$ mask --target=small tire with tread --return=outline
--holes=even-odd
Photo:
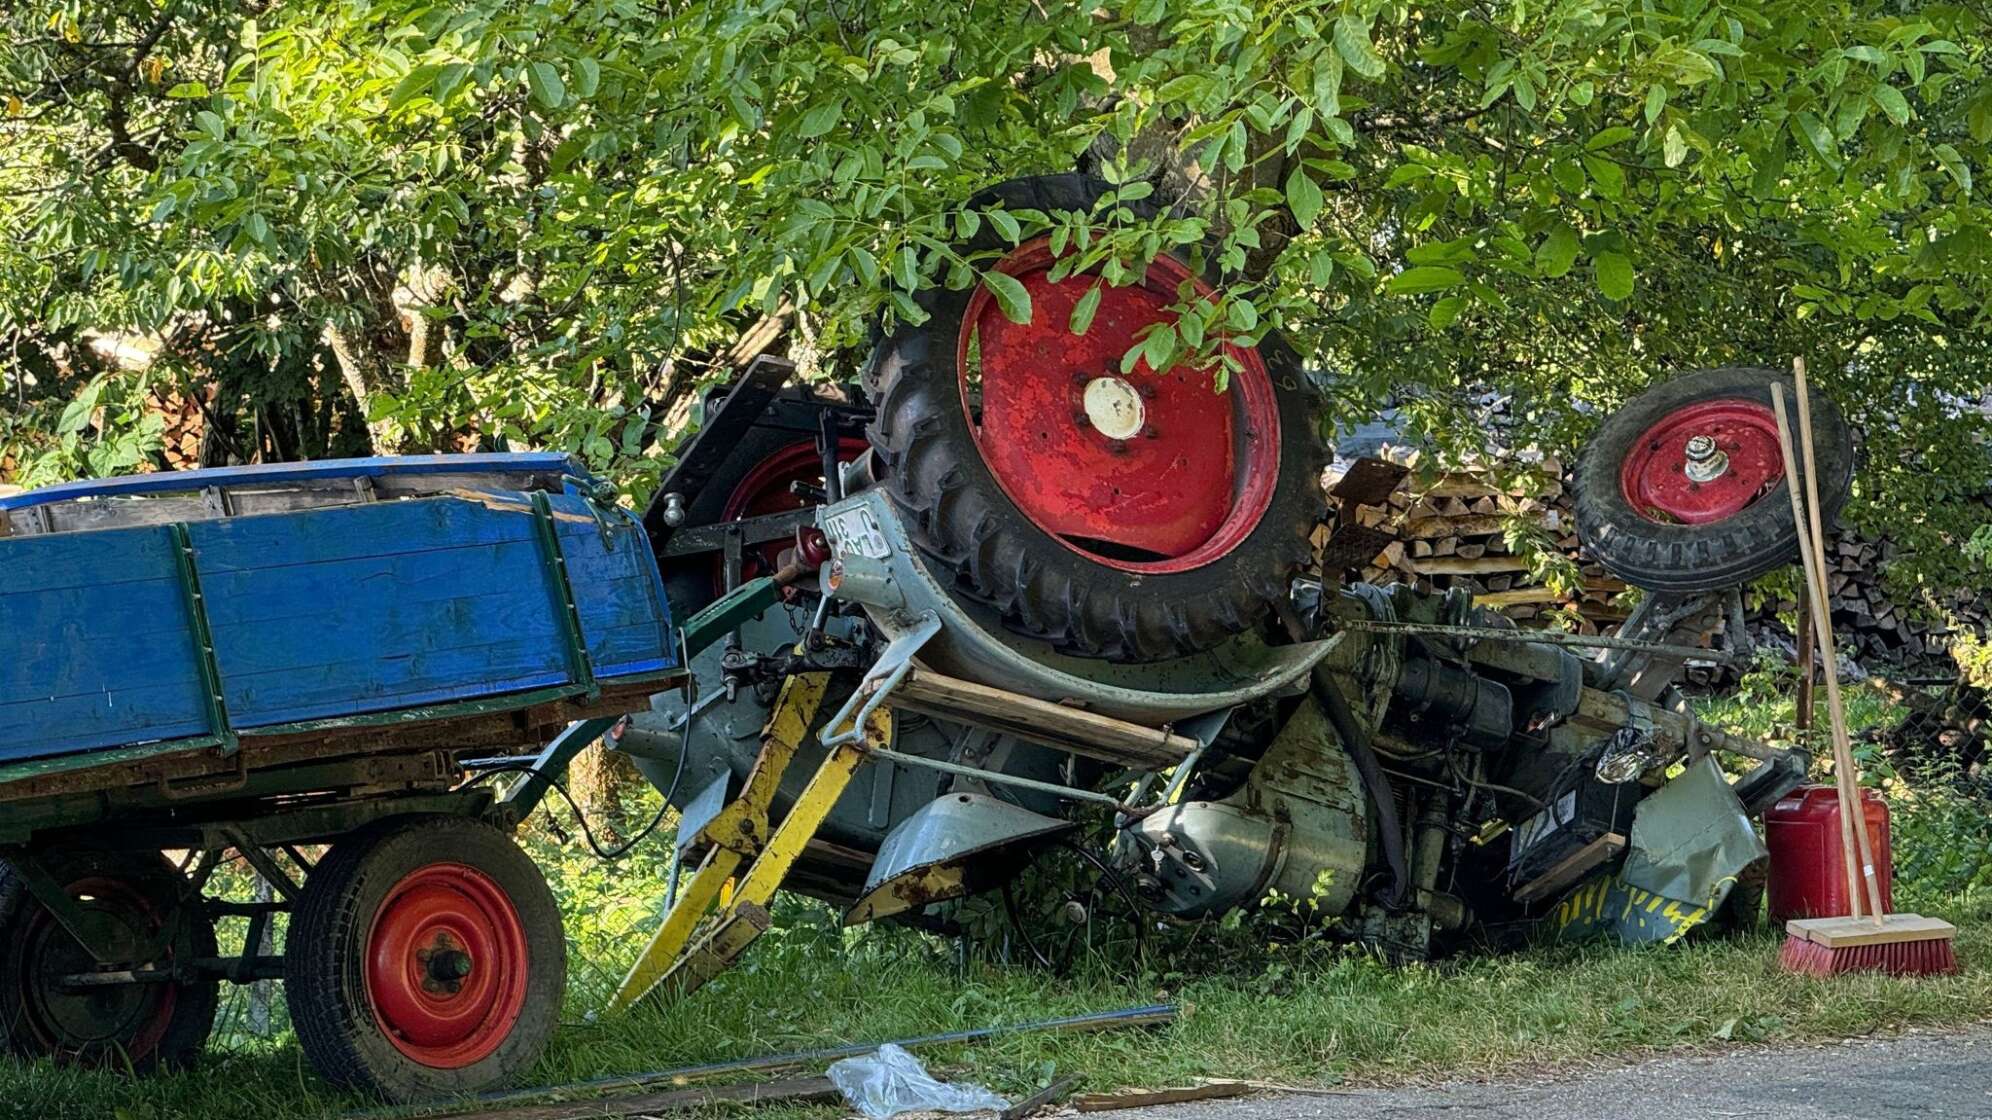
[[[302,1049],[318,1073],[335,1084],[396,1103],[475,1092],[504,1084],[536,1061],[557,1025],[565,986],[566,950],[560,911],[539,870],[505,833],[481,821],[445,816],[392,818],[339,840],[311,873],[292,919],[285,958],[286,998]]]
[[[1691,372],[1649,390],[1607,418],[1581,452],[1575,474],[1574,511],[1578,535],[1588,555],[1627,583],[1653,592],[1689,594],[1733,588],[1776,569],[1797,557],[1798,535],[1792,519],[1770,388],[1781,383],[1796,438],[1795,386],[1786,374],[1769,368],[1728,367]],[[1856,457],[1852,433],[1832,401],[1814,389],[1811,400],[1822,521],[1829,526],[1848,494]]]

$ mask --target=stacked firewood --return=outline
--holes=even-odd
[[[1870,730],[1864,737],[1879,744],[1899,769],[1950,779],[1982,780],[1988,748],[1992,748],[1992,693],[1967,681],[1959,681],[1938,690],[1883,684],[1904,715],[1890,726]]]
[[[1533,465],[1498,469],[1483,465],[1445,471],[1413,471],[1381,502],[1340,509],[1337,516],[1386,533],[1392,538],[1361,572],[1369,582],[1397,581],[1428,590],[1464,589],[1479,602],[1524,623],[1557,613],[1581,633],[1609,630],[1625,617],[1626,607],[1618,598],[1627,586],[1579,555],[1569,494],[1559,460],[1545,459]],[[1551,590],[1547,576],[1555,570],[1566,591]],[[1331,470],[1330,486],[1340,475]]]
[[[189,395],[168,384],[161,384],[153,389],[149,402],[151,409],[163,420],[162,449],[168,468],[172,470],[188,470],[202,467],[202,442],[205,429],[205,420],[198,402]]]
[[[1837,632],[1848,651],[1859,658],[1895,664],[1914,664],[1946,655],[1952,631],[1932,617],[1934,612],[1893,600],[1880,575],[1897,557],[1893,543],[1844,530],[1826,550],[1827,593]],[[1984,634],[1992,623],[1992,605],[1968,590],[1937,596],[1928,606],[1941,610],[1975,633]]]

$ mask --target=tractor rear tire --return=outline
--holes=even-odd
[[[506,834],[480,821],[440,816],[392,818],[339,840],[311,873],[290,924],[285,961],[285,996],[301,1046],[315,1069],[333,1084],[396,1103],[477,1092],[508,1082],[536,1061],[558,1023],[567,972],[561,913],[539,870]]]
[[[50,1058],[62,1063],[128,1069],[140,1073],[186,1068],[196,1063],[211,1030],[219,1000],[218,979],[195,979],[71,989],[60,982],[59,975],[95,971],[99,964],[167,966],[217,955],[214,928],[187,880],[160,853],[66,850],[46,853],[42,861],[51,875],[66,887],[103,938],[132,948],[131,961],[97,962],[69,936],[11,868],[0,863],[0,1046],[23,1060]],[[164,953],[151,952],[163,942]]]
[[[1224,395],[1210,393],[1206,372],[1173,365],[1162,373],[1120,370],[1119,357],[1150,322],[1161,322],[1179,287],[1203,283],[1183,257],[1159,257],[1145,284],[1106,291],[1106,301],[1148,300],[1116,321],[1103,306],[1087,337],[1070,335],[1063,307],[1094,281],[1085,275],[1049,282],[1049,246],[1041,239],[1018,248],[995,267],[1039,284],[1034,323],[1012,328],[989,317],[986,286],[960,292],[934,287],[915,297],[930,319],[880,338],[864,376],[878,415],[868,433],[889,495],[912,537],[956,596],[994,608],[1008,628],[1069,654],[1128,662],[1161,660],[1196,653],[1268,622],[1288,595],[1290,581],[1312,558],[1310,536],[1326,508],[1319,478],[1329,456],[1318,432],[1322,403],[1290,346],[1269,332],[1255,350],[1233,351],[1246,363]],[[1060,517],[1142,535],[1179,512],[1149,493],[1108,516],[1109,506],[1156,478],[1196,479],[1215,455],[1226,456],[1217,494],[1205,484],[1189,542],[1165,551],[1138,551],[1099,532],[1075,533],[1053,527]],[[968,208],[1088,212],[1111,188],[1101,179],[1071,174],[1006,181],[969,200]],[[1006,331],[1015,375],[1030,382],[1001,401],[991,380],[997,361],[976,330]],[[1025,388],[1033,401],[1023,418],[1032,447],[1022,452],[1015,432],[983,439],[985,415],[1006,403],[1014,415]],[[987,221],[961,251],[972,256],[1012,249]],[[1139,476],[1097,486],[1088,463],[1139,464]],[[1175,431],[1205,437],[1179,452],[1170,440]],[[1040,442],[1056,451],[1017,466]],[[1010,460],[1007,475],[992,458]]]
[[[1796,439],[1795,387],[1787,374],[1764,368],[1719,368],[1690,373],[1650,389],[1607,418],[1581,452],[1575,475],[1574,510],[1578,534],[1587,552],[1613,574],[1636,587],[1663,593],[1702,593],[1738,586],[1785,565],[1797,556],[1798,534],[1793,522],[1772,407],[1771,385],[1781,383]],[[1848,494],[1856,457],[1852,433],[1835,405],[1816,389],[1811,396],[1822,523],[1829,526]],[[1717,478],[1701,483],[1685,474],[1686,441],[1707,434],[1726,465]]]

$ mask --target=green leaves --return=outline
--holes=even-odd
[[[1906,125],[1911,118],[1911,111],[1907,101],[1903,94],[1893,86],[1883,84],[1875,86],[1870,95],[1874,102],[1895,125]]]
[[[1663,139],[1663,162],[1668,168],[1678,167],[1685,159],[1688,152],[1688,146],[1678,127],[1670,126],[1667,130]]]
[[[536,60],[528,65],[526,73],[531,96],[536,103],[547,109],[559,109],[566,99],[566,86],[559,72],[551,63]]]
[[[1090,326],[1101,302],[1103,283],[1094,283],[1075,304],[1069,319],[1069,331],[1075,335],[1083,335]]]
[[[1968,196],[1972,193],[1973,185],[1972,173],[1969,166],[1954,146],[1948,143],[1940,143],[1933,147],[1932,152],[1939,164],[1957,185],[1963,195]]]
[[[1347,67],[1363,77],[1371,79],[1381,78],[1386,70],[1386,64],[1372,43],[1368,21],[1352,12],[1345,12],[1336,21],[1333,32],[1334,46]]]
[[[594,58],[584,56],[575,61],[573,76],[573,91],[579,98],[586,99],[593,98],[599,90],[601,74],[600,64]]]
[[[1460,284],[1465,278],[1457,268],[1439,265],[1426,265],[1409,268],[1391,277],[1386,286],[1387,290],[1393,295],[1412,295],[1440,291]]]
[[[1303,167],[1296,165],[1288,177],[1285,186],[1285,199],[1295,219],[1303,230],[1311,227],[1323,204],[1323,192],[1312,180]]]
[[[1623,301],[1632,294],[1635,282],[1635,275],[1632,264],[1623,254],[1613,251],[1604,251],[1596,254],[1593,258],[1594,277],[1600,292],[1608,298],[1617,301]]]
[[[1535,256],[1536,269],[1545,277],[1558,278],[1568,273],[1580,252],[1581,242],[1575,230],[1566,223],[1553,227],[1539,246]]]
[[[805,111],[798,124],[796,134],[803,139],[812,139],[826,135],[834,128],[841,116],[843,106],[840,99],[816,103]]]
[[[1001,272],[991,270],[983,273],[983,281],[991,292],[1004,316],[1014,323],[1027,325],[1032,319],[1032,302],[1028,292],[1016,278]]]
[[[1615,200],[1623,196],[1625,180],[1624,168],[1609,157],[1587,153],[1582,158],[1582,166],[1600,195]]]
[[[1830,166],[1837,168],[1840,164],[1838,144],[1831,129],[1814,113],[1801,111],[1792,117],[1792,128],[1794,133],[1813,153]]]

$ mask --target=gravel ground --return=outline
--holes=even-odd
[[[1453,1084],[1417,1089],[1358,1091],[1328,1095],[1266,1096],[1123,1111],[1106,1114],[1130,1120],[1453,1120],[1463,1117],[1491,1120],[1695,1120],[1872,1120],[1895,1117],[1992,1120],[1992,1027],[1949,1034],[1918,1033],[1884,1040],[1860,1040],[1806,1048],[1736,1051],[1710,1056],[1660,1059],[1608,1070],[1590,1070],[1517,1081]]]

